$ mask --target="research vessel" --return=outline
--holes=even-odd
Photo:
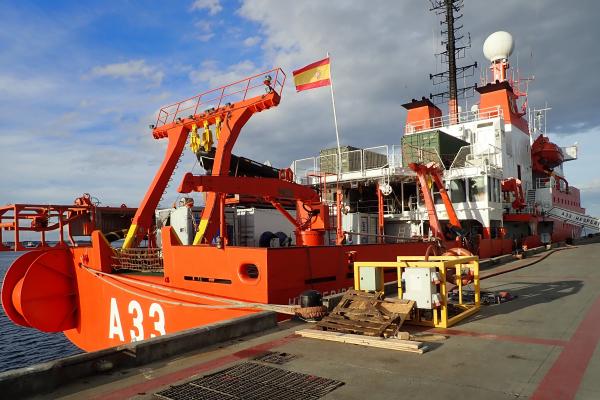
[[[310,288],[326,295],[354,286],[354,261],[393,261],[400,255],[421,255],[454,248],[457,255],[473,252],[485,258],[514,251],[516,246],[535,246],[545,242],[566,240],[579,235],[584,224],[575,220],[584,214],[577,189],[567,183],[560,165],[573,154],[551,143],[545,135],[529,128],[525,111],[516,104],[519,94],[506,72],[513,39],[501,32],[486,46],[493,76],[490,83],[478,88],[480,101],[467,112],[459,112],[454,98],[447,116],[427,98],[406,103],[407,119],[400,146],[326,152],[315,158],[293,161],[291,168],[273,169],[232,154],[233,148],[247,121],[257,113],[273,109],[280,103],[286,76],[280,68],[267,71],[162,108],[150,129],[154,139],[167,141],[164,159],[137,209],[120,248],[112,247],[102,229],[92,230],[89,244],[70,245],[61,241],[57,247],[44,246],[19,256],[8,270],[2,288],[2,303],[8,317],[16,324],[46,332],[62,332],[75,344],[87,352],[163,335],[268,309],[280,310],[297,303],[301,293]],[[177,206],[160,209],[160,200],[187,144],[209,172],[203,176],[187,173],[177,187],[183,198]],[[205,204],[198,208],[191,199],[191,193],[205,193]],[[384,278],[394,280],[394,270]],[[260,226],[268,218],[273,223]]]

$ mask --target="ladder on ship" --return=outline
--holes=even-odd
[[[534,189],[530,189],[527,191],[526,198],[526,202],[529,207],[533,207],[535,203],[536,197],[536,190]]]
[[[568,210],[558,207],[553,207],[547,210],[544,210],[544,214],[580,227],[596,231],[600,231],[600,218],[598,218]]]

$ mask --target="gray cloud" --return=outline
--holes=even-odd
[[[280,65],[288,72],[324,56],[326,51],[331,51],[342,142],[362,146],[399,143],[405,114],[400,104],[436,91],[429,81],[428,74],[439,69],[433,56],[434,38],[439,39],[439,20],[429,9],[429,2],[380,1],[376,2],[315,1],[291,2],[245,0],[239,14],[260,25],[264,38],[265,66]],[[554,132],[566,134],[600,125],[600,119],[594,109],[594,99],[599,88],[592,74],[594,66],[600,64],[600,54],[596,51],[594,42],[600,35],[600,28],[593,20],[600,8],[596,2],[580,1],[577,6],[557,0],[524,2],[516,0],[503,1],[465,1],[464,16],[461,21],[472,37],[472,48],[463,62],[477,61],[484,69],[488,66],[481,49],[486,36],[497,30],[507,30],[515,36],[517,46],[511,60],[513,67],[519,66],[522,75],[535,75],[536,80],[530,87],[530,106],[544,106],[546,102],[554,108],[548,119]],[[269,156],[284,165],[290,159],[316,154],[319,148],[333,144],[334,137],[328,89],[323,89],[295,94],[290,83],[280,108],[254,120],[241,139],[240,146],[249,147],[255,157],[264,157],[264,150],[252,143],[260,133],[263,138],[268,131],[268,141],[276,145],[279,151]]]

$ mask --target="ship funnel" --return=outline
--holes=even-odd
[[[503,31],[498,31],[491,34],[485,41],[483,47],[484,56],[491,62],[491,69],[493,73],[493,81],[502,81],[506,80],[506,72],[509,66],[508,61],[508,57],[512,54],[514,47],[514,39],[510,33]]]

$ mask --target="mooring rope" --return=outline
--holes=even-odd
[[[79,264],[85,271],[97,277],[112,286],[127,293],[144,298],[151,301],[160,302],[177,306],[212,309],[228,309],[255,308],[287,314],[294,315],[297,307],[273,304],[267,304],[228,299],[220,297],[200,294],[195,292],[179,289],[170,288],[163,286],[114,275],[93,269],[83,264]],[[217,305],[201,304],[184,301],[176,301],[155,297],[140,293],[118,284],[106,278],[108,276],[113,279],[127,284],[143,286],[175,294],[179,294],[229,304]]]

